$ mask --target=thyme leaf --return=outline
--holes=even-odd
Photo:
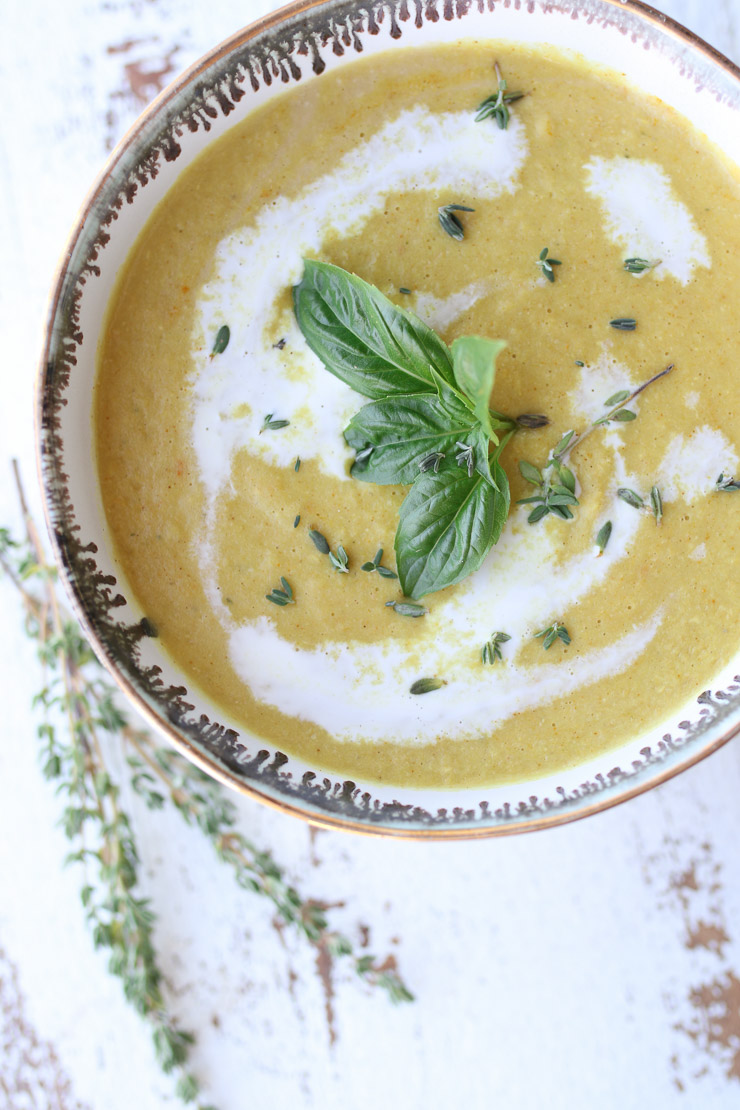
[[[637,321],[633,318],[616,318],[609,321],[611,327],[617,330],[626,331],[634,331],[637,327]]]
[[[652,511],[658,524],[662,523],[663,513],[663,503],[661,493],[657,485],[653,485],[650,492],[650,499]]]
[[[286,419],[274,419],[272,413],[268,413],[265,417],[260,432],[267,430],[276,430],[281,429],[289,425],[290,421]]]
[[[631,274],[638,275],[654,268],[660,264],[661,260],[649,260],[637,257],[624,259],[623,269]]]
[[[515,418],[516,426],[527,429],[536,429],[547,426],[550,422],[547,416],[540,414],[521,414]]]
[[[387,601],[384,606],[392,608],[398,615],[414,618],[418,618],[422,617],[428,613],[428,609],[415,603],[406,601]]]
[[[310,529],[308,533],[309,537],[318,551],[322,554],[329,555],[331,550],[328,542],[323,534],[314,529]]]
[[[414,695],[420,695],[440,689],[444,683],[436,678],[421,678],[412,683],[408,691]]]
[[[606,521],[597,534],[596,539],[596,545],[599,549],[599,555],[602,555],[608,543],[611,536],[613,527],[611,521]]]
[[[227,349],[230,339],[230,329],[228,325],[222,325],[218,330],[211,353],[211,357],[222,353]]]
[[[637,509],[643,508],[645,503],[642,497],[634,491],[625,487],[620,487],[617,491],[617,496],[627,504]]]
[[[735,492],[740,490],[740,480],[729,476],[725,477],[724,473],[721,473],[718,478],[715,484],[715,489],[720,492]]]

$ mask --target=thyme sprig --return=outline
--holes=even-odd
[[[458,241],[463,241],[465,234],[465,230],[462,221],[456,214],[458,212],[474,212],[475,209],[461,204],[454,203],[438,207],[438,217],[440,225],[447,235]]]
[[[281,588],[276,587],[272,589],[270,593],[265,596],[267,600],[281,607],[291,604],[295,604],[295,600],[292,588],[286,578],[281,576]]]
[[[565,626],[558,621],[537,633],[534,634],[534,638],[543,638],[543,648],[548,651],[558,638],[567,646],[571,643],[571,638]]]
[[[330,561],[335,570],[340,573],[349,573],[349,558],[343,546],[338,544],[336,554],[330,551],[329,556]]]
[[[368,561],[362,565],[361,569],[368,573],[377,572],[379,576],[388,579],[397,579],[398,575],[388,568],[382,565],[382,559],[384,553],[382,547],[377,551],[372,561]]]
[[[529,513],[528,522],[534,524],[551,513],[563,519],[572,519],[572,508],[579,504],[576,494],[576,478],[568,463],[573,452],[593,432],[613,421],[630,423],[637,416],[625,407],[651,385],[673,371],[672,363],[633,390],[624,389],[611,396],[604,404],[610,408],[603,416],[598,418],[583,432],[579,434],[574,430],[567,431],[552,452],[548,461],[541,470],[525,459],[519,461],[519,470],[525,480],[539,491],[532,496],[518,500],[517,504],[534,504],[535,508]],[[662,518],[662,500],[659,507]],[[655,510],[656,521],[660,515]]]
[[[733,492],[740,491],[740,480],[730,476],[725,477],[724,472],[719,475],[715,484],[715,489],[720,492]]]
[[[543,274],[551,284],[555,282],[555,272],[552,266],[559,266],[563,263],[559,260],[548,257],[549,247],[544,247],[540,253],[536,265],[541,269]]]
[[[503,657],[501,649],[502,644],[507,642],[512,638],[507,634],[501,631],[492,633],[490,638],[483,646],[481,650],[481,663],[493,665],[497,661],[502,661]]]
[[[495,92],[487,97],[479,104],[475,118],[475,122],[480,122],[490,118],[494,118],[500,129],[505,130],[508,126],[510,118],[508,105],[524,97],[526,93],[519,91],[508,91],[506,81],[502,76],[498,62],[494,62],[494,68],[498,84]]]
[[[120,765],[119,752],[124,750],[127,781],[150,809],[160,809],[170,802],[187,822],[201,829],[222,861],[230,865],[239,885],[269,899],[280,917],[318,950],[349,960],[360,979],[386,990],[393,1001],[408,1001],[412,997],[397,973],[368,955],[357,956],[349,939],[328,927],[327,904],[300,897],[270,853],[259,849],[237,829],[237,810],[218,784],[175,752],[157,746],[154,735],[134,725],[118,705],[116,688],[103,677],[103,671],[76,623],[59,603],[55,570],[48,564],[15,469],[26,530],[26,540],[18,543],[6,528],[0,528],[0,571],[16,588],[23,604],[26,632],[36,644],[44,682],[33,703],[44,717],[38,728],[43,775],[56,783],[62,805],[61,825],[73,846],[65,861],[80,866],[82,873],[81,900],[95,946],[109,950],[108,970],[121,980],[125,997],[149,1025],[158,1062],[165,1073],[173,1076],[177,1097],[199,1110],[214,1110],[201,1100],[199,1082],[189,1067],[189,1051],[195,1036],[180,1026],[168,1005],[162,972],[153,941],[156,917],[150,902],[139,895],[139,856],[133,820],[122,804],[122,785],[111,768]]]

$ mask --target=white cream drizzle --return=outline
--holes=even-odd
[[[316,458],[325,474],[345,481],[349,456],[340,432],[357,409],[358,395],[327,372],[307,348],[291,311],[275,318],[274,302],[301,277],[302,257],[318,254],[327,236],[356,234],[393,191],[430,190],[447,195],[488,197],[517,188],[517,174],[527,154],[526,136],[515,116],[506,132],[475,125],[469,112],[434,115],[420,107],[401,114],[292,199],[277,197],[262,209],[254,224],[227,237],[218,247],[213,273],[199,300],[193,340],[193,445],[210,507],[198,547],[204,584],[216,614],[229,634],[231,664],[259,700],[327,729],[337,739],[419,744],[441,734],[460,739],[484,735],[511,713],[545,703],[628,668],[646,648],[664,619],[659,608],[612,645],[588,654],[552,652],[546,667],[531,668],[515,664],[516,645],[558,618],[605,580],[615,564],[627,556],[643,517],[618,499],[604,508],[615,527],[605,553],[597,559],[591,550],[558,564],[549,522],[533,528],[526,524],[527,507],[514,507],[502,539],[480,568],[448,599],[430,598],[430,613],[417,623],[411,647],[390,637],[380,643],[332,642],[305,651],[281,636],[279,619],[270,615],[237,626],[221,601],[215,578],[215,502],[230,485],[233,454],[242,447],[278,466],[291,466],[296,456]],[[587,168],[588,189],[601,199],[610,233],[629,252],[663,257],[662,271],[686,282],[697,265],[710,265],[705,243],[659,166],[622,159],[593,159]],[[720,470],[737,471],[737,454],[721,433],[703,427],[689,443],[677,435],[666,453],[659,480],[666,499],[697,496],[706,475],[697,473],[697,456],[705,460],[712,484]],[[606,342],[596,363],[583,369],[571,400],[577,427],[602,415],[607,396],[636,382]],[[443,299],[418,289],[409,300],[418,315],[442,331],[491,289],[477,282]],[[615,485],[639,485],[626,471],[621,451],[623,430],[612,425],[602,432],[602,445],[612,453]],[[503,664],[484,668],[478,661],[481,644],[497,629],[512,635]],[[443,676],[445,691],[415,698],[408,689],[416,677]],[[232,338],[224,354],[210,358],[213,338],[223,322],[229,324]],[[259,434],[266,413],[292,421],[286,429]],[[388,622],[404,619],[388,609]]]
[[[605,216],[607,232],[623,250],[626,257],[642,257],[662,262],[651,273],[658,281],[670,274],[683,284],[688,283],[697,267],[711,267],[711,262],[706,241],[697,228],[689,210],[677,196],[666,172],[658,164],[622,157],[607,159],[595,157],[584,167],[587,182],[586,189],[600,201]]]
[[[528,152],[524,128],[514,116],[507,131],[479,126],[470,112],[434,114],[421,106],[404,112],[343,157],[332,171],[309,185],[293,198],[277,197],[264,206],[254,224],[226,237],[218,247],[213,272],[199,299],[194,333],[193,442],[202,479],[212,497],[229,480],[231,456],[244,445],[273,465],[286,466],[297,456],[317,459],[324,472],[339,479],[347,476],[348,451],[338,430],[344,427],[357,407],[357,397],[347,386],[326,373],[318,359],[309,351],[292,317],[281,320],[278,335],[268,330],[277,297],[301,279],[303,258],[318,253],[329,235],[343,237],[357,233],[372,215],[382,210],[387,196],[393,192],[432,191],[438,196],[490,198],[516,188],[518,172]],[[417,304],[430,320],[451,322],[466,306],[457,295],[445,303],[419,291]],[[230,344],[223,354],[210,358],[213,339],[223,322],[231,328]],[[266,413],[292,421],[281,432],[257,436]],[[234,418],[244,404],[249,407],[249,414]],[[272,345],[283,337],[287,342],[281,351]]]
[[[664,501],[682,500],[690,503],[712,490],[720,473],[733,474],[737,472],[739,462],[737,452],[723,432],[705,425],[695,429],[687,436],[678,433],[669,444],[659,469],[657,481]]]

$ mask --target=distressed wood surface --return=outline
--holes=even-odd
[[[245,832],[275,851],[305,894],[343,904],[333,911],[336,924],[373,951],[394,954],[418,1001],[396,1010],[341,972],[320,975],[305,947],[277,928],[259,899],[235,888],[199,837],[174,816],[150,813],[130,801],[143,846],[145,884],[159,916],[158,942],[174,1007],[183,1023],[199,1032],[194,1064],[220,1110],[272,1107],[429,1107],[548,1106],[550,1110],[730,1109],[740,1102],[740,748],[737,741],[678,779],[624,806],[574,825],[505,841],[433,845],[387,842],[320,832],[246,801],[238,802]],[[0,142],[0,236],[5,266],[0,298],[3,341],[0,468],[15,454],[33,484],[32,393],[47,291],[77,205],[114,144],[154,93],[211,45],[273,6],[266,0],[64,0],[15,5],[0,42],[3,124]],[[18,604],[8,587],[0,583],[0,670],[5,718],[0,754],[0,1110],[152,1110],[175,1102],[154,1061],[148,1035],[91,947],[78,901],[79,876],[60,865],[68,848],[56,823],[60,808],[37,768],[34,719],[28,707],[37,682],[34,652],[21,636]],[[740,62],[740,0],[663,0],[662,8]],[[8,470],[0,488],[0,523],[19,526]]]

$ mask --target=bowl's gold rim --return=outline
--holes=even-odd
[[[216,766],[152,710],[136,687],[116,669],[80,602],[57,541],[43,472],[42,443],[44,426],[43,411],[47,369],[53,332],[68,266],[87,219],[119,159],[164,105],[172,101],[185,86],[236,48],[242,47],[259,35],[293,17],[322,6],[331,4],[331,0],[294,0],[232,34],[191,65],[152,100],[114,147],[78,212],[57,266],[46,310],[43,348],[36,378],[34,422],[37,474],[42,496],[43,513],[54,557],[72,608],[95,652],[122,693],[149,725],[206,774],[243,795],[257,800],[274,810],[300,818],[313,826],[328,830],[340,830],[373,837],[386,836],[410,840],[471,840],[522,833],[571,823],[619,805],[661,785],[714,753],[740,732],[740,724],[729,729],[706,747],[629,789],[614,788],[614,796],[599,793],[598,799],[574,812],[553,809],[540,816],[516,819],[491,825],[448,827],[410,827],[360,821],[342,816],[310,812],[295,803],[263,793],[258,784],[246,781]],[[677,21],[640,0],[600,0],[618,12],[629,11],[648,24],[677,39],[740,82],[740,67]]]

